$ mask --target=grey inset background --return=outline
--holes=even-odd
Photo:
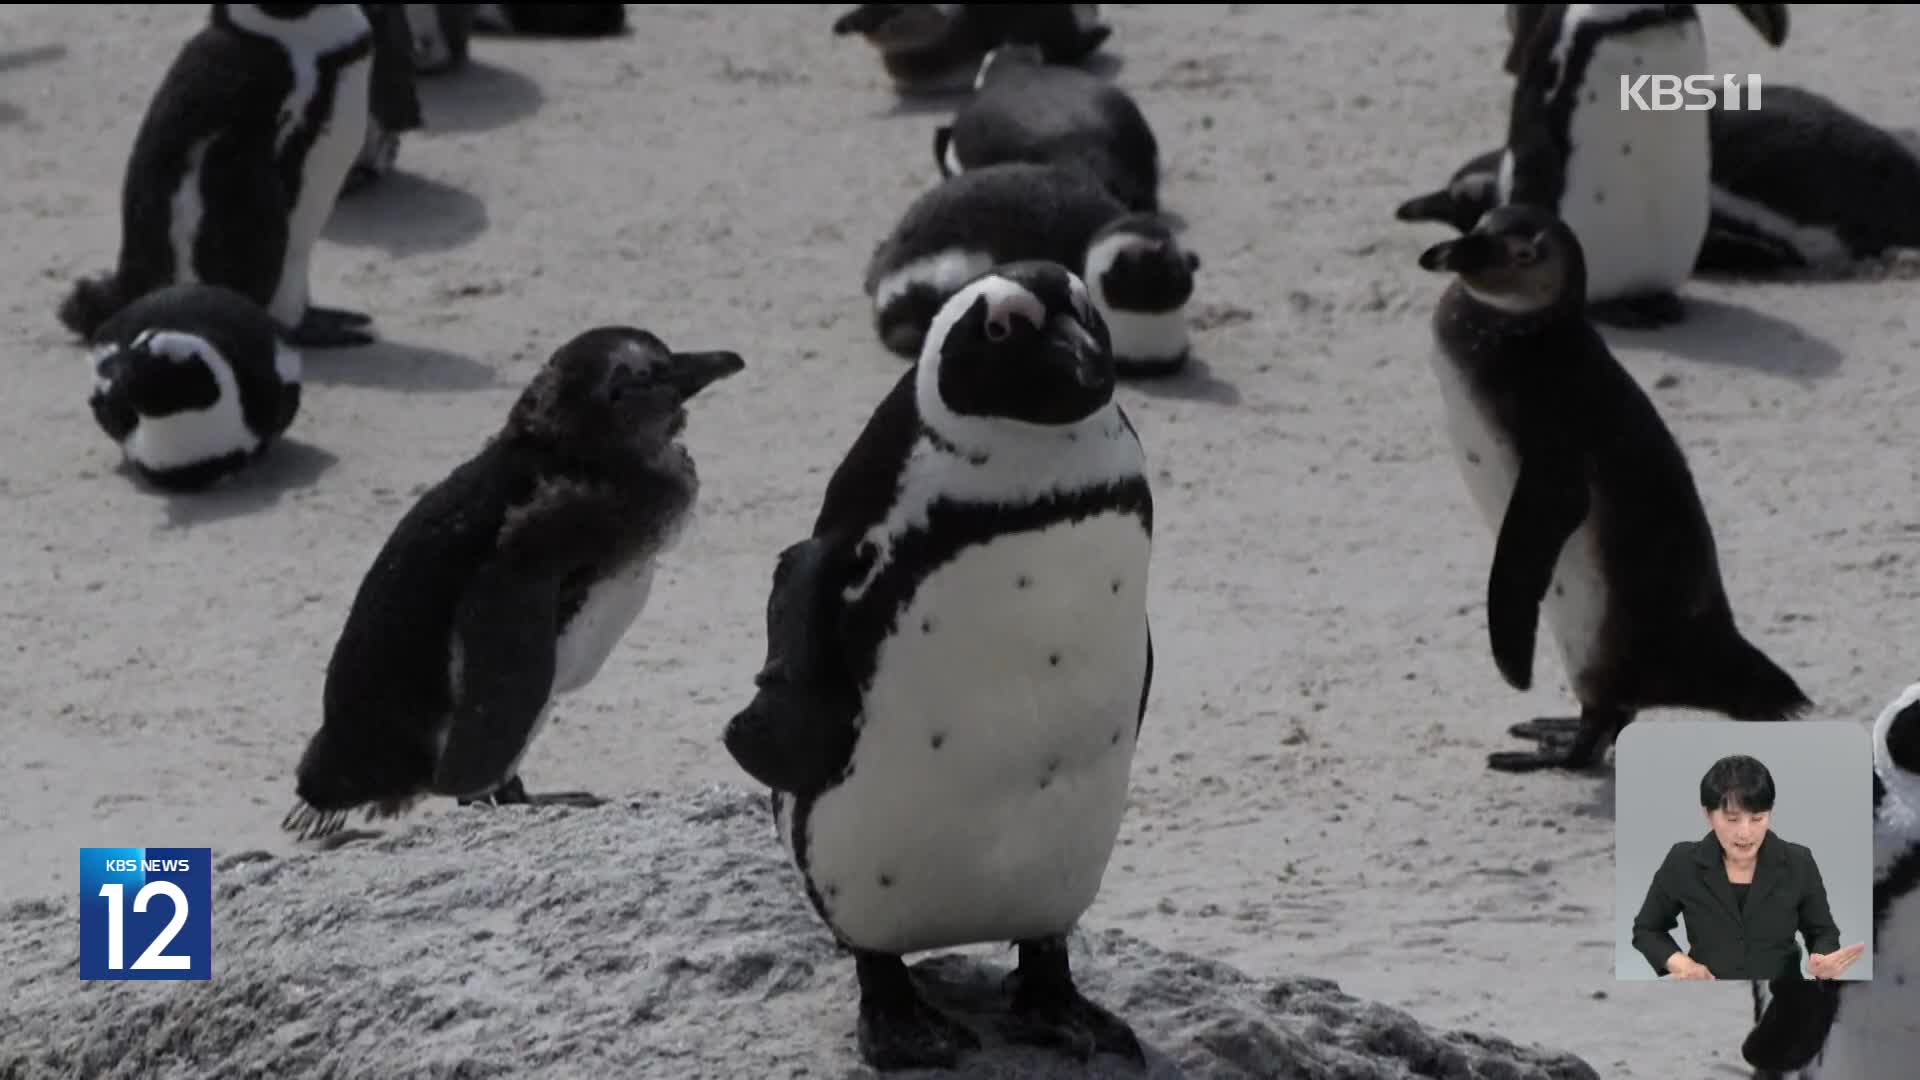
[[[1660,978],[1632,946],[1632,922],[1662,861],[1675,842],[1698,840],[1712,831],[1698,800],[1700,780],[1716,759],[1742,753],[1760,760],[1773,776],[1777,796],[1769,828],[1777,836],[1809,848],[1819,868],[1843,946],[1864,942],[1869,948],[1842,976],[1843,982],[1871,979],[1872,799],[1871,727],[1848,721],[1741,722],[1726,720],[1644,720],[1627,726],[1615,748],[1616,810],[1616,979],[1653,980]],[[1684,918],[1671,934],[1682,949],[1688,948]],[[1806,943],[1799,935],[1804,976]]]

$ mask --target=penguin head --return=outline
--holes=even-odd
[[[312,55],[332,52],[369,36],[373,24],[360,4],[213,4],[212,24],[218,27],[276,41],[302,54]]]
[[[561,444],[601,451],[637,451],[646,456],[666,448],[685,427],[687,401],[710,384],[744,370],[743,358],[731,351],[675,352],[649,331],[627,326],[601,326],[583,332],[558,348],[512,409],[508,426],[517,433]]]
[[[1789,28],[1788,4],[1734,4],[1735,8],[1755,29],[1769,45],[1779,49],[1787,39]]]
[[[923,416],[937,429],[941,420],[1002,420],[1042,426],[1069,426],[1085,420],[1111,403],[1117,377],[1109,329],[1079,275],[1051,261],[1023,261],[999,265],[969,282],[944,303],[930,325],[918,362],[917,390]]]
[[[1920,841],[1920,682],[1909,686],[1879,713],[1873,728],[1873,749],[1876,784],[1876,802],[1883,804],[1890,800],[1914,827],[1916,839]],[[1881,817],[1886,818],[1889,807],[1882,805]]]
[[[1578,240],[1567,225],[1549,210],[1517,203],[1488,210],[1467,233],[1429,247],[1417,258],[1422,270],[1455,274],[1466,293],[1490,307],[1515,315],[1545,314],[1583,303],[1586,289],[1584,255]]]

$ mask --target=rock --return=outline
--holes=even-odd
[[[0,930],[9,1018],[0,1027],[0,1077],[173,1078],[372,1075],[476,1078],[559,1074],[643,1077],[869,1076],[854,1050],[854,972],[809,909],[774,835],[765,797],[713,787],[682,795],[648,794],[593,810],[522,807],[429,814],[398,833],[330,852],[228,859],[215,874],[213,979],[202,983],[78,983],[77,901],[14,904]],[[1131,1022],[1148,1048],[1150,1077],[1385,1079],[1598,1080],[1595,1070],[1575,1057],[1478,1033],[1433,1031],[1398,1010],[1350,997],[1323,978],[1257,979],[1221,964],[1156,948],[1114,928],[1077,935],[1074,966],[1084,992]],[[1013,960],[1006,948],[939,954],[914,966],[929,996],[986,1033],[1005,1004],[999,982]],[[989,1042],[965,1064],[965,1076],[988,1078],[1139,1076],[1113,1058],[1084,1067],[1041,1051]]]

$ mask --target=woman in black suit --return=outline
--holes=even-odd
[[[1807,941],[1809,970],[1818,979],[1836,979],[1863,953],[1864,943],[1841,948],[1839,931],[1830,912],[1821,874],[1810,850],[1770,832],[1770,815],[1775,799],[1774,781],[1764,764],[1751,757],[1736,754],[1717,761],[1702,778],[1699,796],[1712,831],[1700,840],[1675,843],[1656,873],[1633,925],[1632,945],[1660,975],[1689,980],[1731,979],[1760,980],[1801,978],[1797,930]],[[1680,951],[1670,933],[1683,917],[1691,948]]]

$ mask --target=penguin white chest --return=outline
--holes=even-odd
[[[1913,1075],[1915,1061],[1920,1060],[1920,892],[1911,892],[1895,901],[1876,937],[1871,982],[1845,984],[1838,1018],[1831,1030],[1817,1069],[1820,1080],[1869,1080]]]
[[[634,559],[590,588],[579,611],[561,632],[556,643],[554,693],[568,693],[583,687],[595,678],[609,655],[645,607],[655,572],[655,564],[649,556]]]
[[[300,189],[289,212],[281,275],[271,302],[271,314],[289,325],[298,325],[309,303],[310,254],[334,208],[346,178],[364,146],[369,126],[371,54],[340,67],[332,89],[333,103],[302,163]],[[313,95],[326,91],[313,55],[294,58],[295,86],[282,114],[282,138],[303,124],[305,111]]]
[[[1457,464],[1476,507],[1493,538],[1499,537],[1522,465],[1511,436],[1496,423],[1474,393],[1463,372],[1439,349],[1432,354],[1432,366],[1439,384],[1448,438]],[[1553,576],[1542,602],[1543,613],[1561,653],[1569,677],[1577,681],[1594,657],[1608,606],[1608,588],[1591,522],[1583,522],[1569,537],[1557,557]]]
[[[1006,536],[964,550],[923,582],[879,651],[848,778],[818,798],[808,820],[807,867],[831,922],[846,939],[863,947],[902,953],[1065,932],[1091,906],[1099,889],[1124,812],[1147,658],[1146,596],[1150,541],[1141,523],[1132,516],[1107,515]]]
[[[1594,49],[1569,125],[1564,194],[1558,212],[1579,238],[1586,255],[1589,299],[1596,300],[1654,292],[1676,291],[1690,277],[1711,216],[1711,158],[1708,115],[1702,111],[1660,111],[1622,106],[1621,80],[1656,74],[1691,75],[1704,71],[1705,49],[1698,25],[1662,26],[1601,40]]]

